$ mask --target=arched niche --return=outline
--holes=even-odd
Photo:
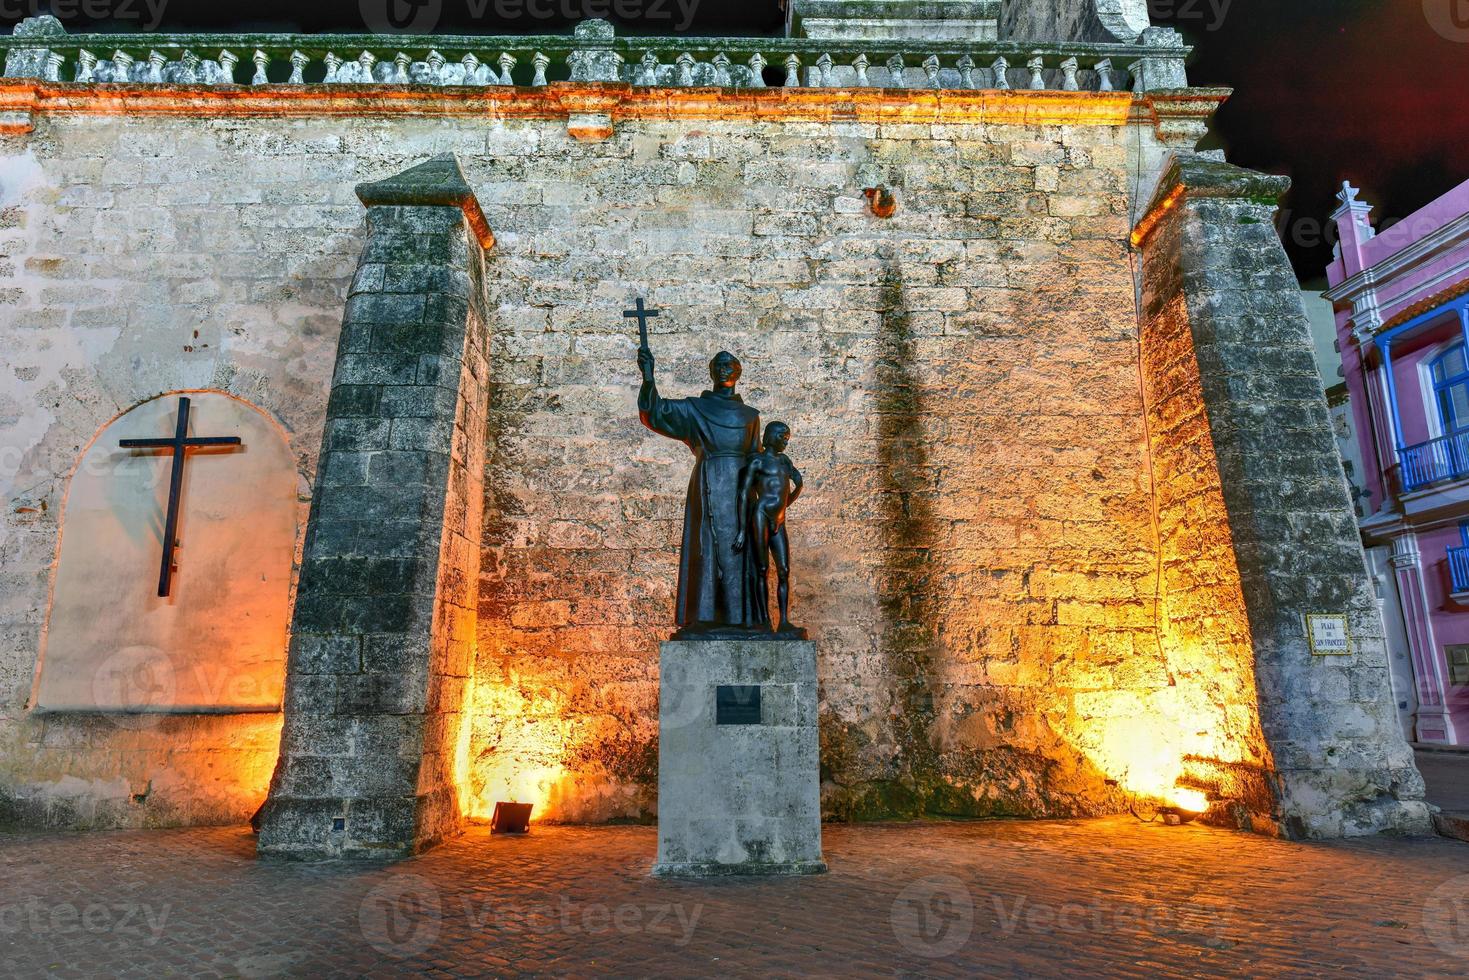
[[[291,451],[279,426],[255,406],[223,393],[205,391],[167,394],[136,406],[103,427],[84,452],[72,474],[62,515],[59,551],[33,701],[37,712],[214,713],[277,711],[281,705],[292,568],[297,528],[297,474]],[[179,498],[174,569],[166,598],[158,595],[173,454],[169,450],[121,448],[122,440],[173,438],[184,397],[189,401],[188,436],[237,436],[239,445],[187,449]]]

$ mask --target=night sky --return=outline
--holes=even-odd
[[[1303,282],[1319,280],[1332,251],[1326,224],[1341,179],[1351,179],[1376,207],[1377,222],[1402,218],[1469,177],[1469,0],[1152,0],[1154,23],[1177,26],[1196,47],[1189,74],[1193,84],[1233,86],[1237,94],[1219,112],[1210,145],[1226,147],[1232,163],[1293,177],[1294,189],[1284,202],[1280,222],[1286,246]],[[359,32],[365,28],[361,7],[385,0],[239,0],[85,0],[90,3],[130,6],[134,19],[163,4],[158,30],[294,30]],[[784,17],[776,0],[698,0],[689,33],[779,35]],[[453,33],[560,33],[570,21],[472,17],[471,9],[486,10],[485,0],[413,0],[441,5],[437,31]],[[48,0],[0,0],[0,20],[23,6],[45,5]],[[619,25],[627,33],[671,33],[664,23]],[[70,31],[89,30],[87,18],[67,17]],[[136,20],[97,27],[137,31]],[[77,8],[83,0],[62,0]]]
[[[1469,178],[1469,3],[1464,0],[1234,0],[1217,30],[1205,0],[1186,12],[1190,0],[1154,0],[1155,23],[1173,24],[1196,46],[1189,73],[1192,84],[1232,86],[1236,93],[1216,117],[1211,145],[1223,147],[1234,164],[1293,177],[1293,191],[1284,199],[1280,220],[1283,238],[1302,281],[1323,280],[1333,243],[1321,231],[1336,203],[1334,194],[1344,178],[1363,189],[1362,199],[1375,205],[1374,222],[1402,219]],[[1158,16],[1172,6],[1176,11],[1172,17]]]

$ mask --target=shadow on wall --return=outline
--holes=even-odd
[[[823,773],[824,803],[840,820],[949,812],[942,799],[946,786],[939,774],[939,758],[934,744],[935,696],[935,664],[941,650],[938,628],[940,612],[935,601],[936,571],[932,558],[935,519],[933,504],[938,478],[930,465],[922,379],[914,372],[915,353],[901,271],[895,258],[884,261],[880,300],[882,312],[876,354],[874,403],[882,552],[877,587],[882,626],[878,648],[888,672],[888,690],[874,689],[890,702],[870,707],[889,716],[892,732],[889,742],[903,749],[885,772],[849,795],[832,784],[830,770]],[[823,759],[844,754],[837,743],[850,736],[850,728],[829,713],[822,721]]]
[[[1040,681],[1040,687],[975,678],[955,684],[953,677],[966,673],[962,662],[978,656],[971,639],[945,630],[955,603],[966,599],[951,587],[965,560],[946,538],[945,519],[938,514],[945,474],[933,461],[932,448],[943,441],[941,413],[925,393],[945,380],[925,378],[899,261],[886,259],[881,284],[882,315],[876,349],[873,392],[880,519],[877,598],[882,624],[877,643],[887,675],[875,689],[868,716],[853,722],[829,708],[822,715],[823,807],[828,819],[855,820],[921,817],[1083,816],[1124,811],[1127,802],[1115,770],[1087,753],[1081,739],[1067,735],[1075,710],[1058,710],[1073,694]],[[1049,664],[1080,655],[1058,634],[1029,653]],[[1139,733],[1137,744],[1152,743],[1151,733]],[[887,734],[875,736],[874,725],[887,725]],[[890,756],[880,751],[883,744],[898,747]],[[1013,647],[1002,656],[1020,658]]]

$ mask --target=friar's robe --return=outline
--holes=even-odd
[[[748,459],[759,450],[760,418],[758,411],[743,404],[738,395],[721,396],[707,390],[697,398],[663,399],[652,386],[639,397],[640,418],[647,427],[660,434],[686,443],[696,457],[687,493],[675,619],[680,628],[700,624],[761,625],[769,623],[768,610],[759,606],[754,587],[754,570],[750,547],[737,552],[733,546],[739,530],[739,489],[741,473]]]

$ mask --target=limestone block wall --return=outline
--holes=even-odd
[[[1131,163],[1125,127],[715,120],[619,121],[609,140],[578,143],[558,121],[462,119],[122,119],[54,116],[0,145],[6,182],[3,332],[17,338],[5,444],[23,446],[3,521],[7,579],[0,797],[95,808],[95,824],[240,818],[264,796],[280,722],[170,717],[145,738],[84,716],[43,723],[25,713],[56,537],[55,503],[79,445],[122,404],[186,385],[231,390],[272,411],[291,435],[307,497],[346,288],[362,242],[363,214],[351,187],[454,150],[499,240],[484,267],[489,390],[476,656],[464,796],[474,816],[509,796],[535,801],[539,817],[587,821],[651,817],[656,807],[656,644],[670,629],[678,531],[691,456],[636,423],[636,334],[620,314],[638,294],[662,310],[652,341],[665,394],[698,393],[710,354],[727,347],[745,361],[745,400],[788,423],[809,490],[791,513],[796,616],[819,641],[824,810],[839,819],[923,813],[1053,815],[1117,811],[1128,793],[1161,794],[1178,775],[1178,760],[1159,757],[1157,733],[1186,720],[1192,730],[1247,731],[1250,708],[1228,684],[1206,685],[1180,709],[1167,690],[1206,673],[1198,657],[1183,671],[1158,631],[1160,579],[1127,234]],[[862,190],[889,184],[899,204],[891,219],[872,216]],[[139,794],[136,785],[167,773],[168,793]]]
[[[791,514],[795,615],[819,640],[825,810],[836,819],[909,814],[1081,814],[1121,805],[1107,778],[1147,791],[1161,777],[1131,757],[1150,750],[1149,702],[1172,682],[1154,636],[1157,575],[1137,364],[1136,315],[1126,249],[1128,157],[1120,129],[714,122],[700,125],[623,125],[608,142],[573,144],[552,126],[491,134],[491,157],[471,175],[500,242],[488,268],[492,329],[490,448],[471,795],[480,814],[502,798],[534,799],[546,817],[575,820],[648,817],[654,812],[656,649],[671,627],[676,551],[690,454],[636,424],[635,332],[620,315],[636,294],[663,310],[652,339],[664,395],[694,394],[707,384],[706,360],[723,347],[743,358],[745,401],[793,426],[791,452],[809,487]],[[898,213],[886,221],[869,214],[861,190],[881,182],[897,187]],[[1140,720],[1096,745],[1088,733],[1118,715]]]
[[[46,615],[67,481],[85,446],[108,421],[139,402],[171,391],[216,390],[244,399],[279,422],[298,465],[299,528],[303,528],[345,291],[360,243],[362,216],[342,161],[323,160],[308,180],[290,151],[271,156],[269,134],[249,135],[244,126],[183,125],[111,118],[74,118],[23,137],[0,138],[0,413],[0,820],[78,827],[237,821],[249,816],[263,801],[278,743],[281,715],[32,715],[27,712]],[[322,147],[315,129],[301,132],[294,153]],[[182,652],[207,659],[207,647]]]

